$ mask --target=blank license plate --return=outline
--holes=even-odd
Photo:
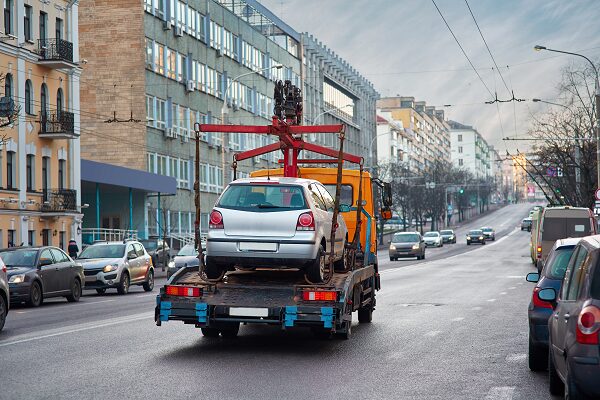
[[[275,243],[267,243],[247,242],[240,242],[239,245],[239,249],[242,251],[265,251],[276,252],[277,250],[277,244]]]
[[[258,308],[236,307],[230,307],[229,312],[229,316],[252,317],[268,317],[268,308]]]

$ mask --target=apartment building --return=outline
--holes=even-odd
[[[377,147],[376,156],[372,155],[374,159],[373,164],[382,165],[388,163],[401,163],[407,166],[409,165],[413,151],[413,138],[404,127],[402,121],[395,121],[392,117],[392,112],[380,111],[377,115]]]
[[[0,35],[0,73],[2,77],[0,107],[0,134],[3,138],[0,150],[0,247],[23,245],[55,245],[65,249],[70,238],[80,239],[82,218],[79,167],[80,118],[79,85],[80,78],[78,32],[78,6],[76,1],[49,0],[44,2],[29,0],[5,0]],[[13,121],[6,119],[11,110],[18,112]]]
[[[451,141],[451,155],[454,166],[470,171],[476,179],[486,179],[492,176],[491,152],[490,147],[487,142],[479,132],[471,126],[464,125],[454,121],[449,121]]]

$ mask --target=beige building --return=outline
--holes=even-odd
[[[3,104],[13,103],[18,111],[18,117],[13,124],[9,124],[0,129],[4,138],[0,152],[0,248],[12,245],[53,245],[65,248],[70,237],[80,239],[81,217],[79,162],[79,88],[77,2],[54,0],[44,2],[29,0],[8,1],[4,2],[4,14],[0,44],[0,64],[3,77],[2,88]]]

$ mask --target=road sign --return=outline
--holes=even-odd
[[[556,177],[557,175],[557,169],[554,167],[548,167],[546,171],[546,175],[550,177]]]
[[[599,200],[600,202],[600,188],[598,188],[595,192],[595,196],[596,200]]]

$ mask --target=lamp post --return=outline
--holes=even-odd
[[[534,46],[534,50],[538,51],[542,51],[542,50],[559,53],[576,56],[580,57],[584,59],[591,65],[593,70],[595,74],[595,111],[596,121],[595,132],[597,149],[596,150],[597,174],[597,186],[600,187],[600,87],[599,76],[598,71],[594,63],[587,57],[581,54],[570,52],[552,49],[539,45]]]

